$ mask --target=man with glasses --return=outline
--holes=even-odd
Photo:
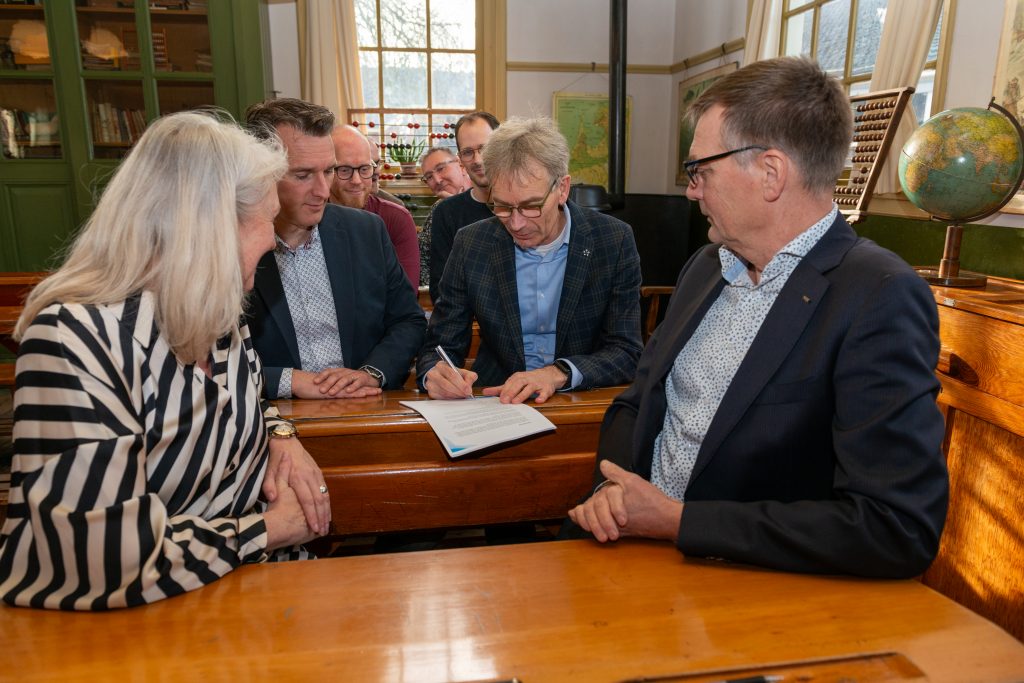
[[[417,230],[410,212],[405,208],[383,200],[372,192],[372,178],[376,168],[371,156],[373,144],[352,125],[337,125],[331,135],[338,165],[331,188],[331,201],[335,204],[368,211],[377,215],[382,219],[400,262],[414,292],[418,292],[420,276],[420,256]]]
[[[278,247],[260,260],[248,317],[254,348],[262,360],[268,397],[339,398],[371,396],[403,385],[410,365],[423,339],[425,319],[380,218],[367,212],[328,203],[338,166],[331,135],[335,123],[333,114],[324,107],[288,97],[251,105],[244,116],[247,127],[260,138],[279,137],[288,154],[289,170],[278,184],[280,211],[274,223]],[[369,164],[367,141],[359,136],[365,153],[356,161],[348,160],[349,173],[362,179]]]
[[[512,118],[495,131],[484,151],[484,164],[491,181],[491,218],[466,227],[457,233],[417,366],[418,380],[432,398],[455,399],[470,396],[474,385],[482,385],[484,395],[500,396],[502,402],[545,401],[555,392],[631,382],[641,349],[639,315],[640,262],[630,226],[616,219],[580,207],[569,201],[568,144],[550,119]],[[480,327],[480,346],[471,371],[442,364],[435,349],[439,344],[460,367],[469,349],[474,318]]]
[[[421,179],[439,199],[445,199],[467,190],[471,185],[468,175],[460,163],[457,153],[449,147],[435,146],[426,151],[419,162],[423,173]],[[431,235],[434,211],[439,203],[435,203],[431,208],[419,234],[420,260],[420,286],[430,285],[430,265]]]
[[[489,189],[490,183],[484,170],[483,151],[490,137],[499,126],[498,119],[488,112],[478,111],[460,117],[454,128],[458,157],[472,185],[469,189],[439,202],[433,209],[430,232],[430,295],[432,302],[437,303],[438,285],[451,251],[455,235],[458,230],[472,223],[490,218],[491,214],[486,204],[489,200]]]
[[[692,256],[683,268],[665,318],[646,346],[633,385],[612,404],[602,426],[594,493],[569,513],[572,520],[602,543],[629,535],[671,540],[685,555],[729,560],[794,571],[898,578],[919,575],[935,557],[946,514],[948,479],[941,448],[944,426],[935,402],[939,385],[933,372],[939,351],[937,308],[929,287],[901,258],[856,235],[832,202],[833,186],[843,167],[852,136],[851,106],[842,85],[807,58],[783,58],[756,62],[717,81],[688,110],[696,126],[690,154],[687,195],[709,219],[711,244]]]

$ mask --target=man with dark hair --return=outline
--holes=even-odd
[[[405,208],[383,200],[372,193],[372,175],[376,168],[371,155],[372,143],[354,127],[346,124],[336,126],[331,135],[338,165],[331,188],[331,201],[336,204],[370,212],[382,218],[400,263],[414,290],[418,293],[420,274],[420,253],[416,227],[410,212]]]
[[[436,304],[439,283],[452,248],[456,232],[461,228],[492,216],[486,204],[489,200],[489,182],[483,166],[483,151],[490,136],[499,126],[498,119],[488,112],[479,111],[460,116],[454,128],[458,157],[472,184],[469,189],[439,202],[432,211],[430,246],[430,299]]]
[[[545,401],[555,392],[630,382],[641,350],[639,322],[640,263],[631,227],[619,220],[580,207],[569,201],[568,145],[550,119],[511,119],[493,134],[483,156],[492,185],[492,218],[469,225],[458,232],[430,322],[427,340],[416,367],[419,381],[432,398],[455,399],[470,395],[474,384],[483,385],[483,394],[500,396],[503,402]],[[472,370],[458,372],[440,363],[435,347],[440,344],[460,366],[470,346],[474,318],[480,326],[480,345]]]
[[[452,148],[445,146],[436,146],[427,150],[421,158],[420,165],[423,172],[421,179],[439,199],[431,208],[419,234],[420,258],[420,286],[430,285],[430,267],[431,235],[434,211],[442,200],[463,192],[471,186],[470,178],[459,161],[457,153]]]
[[[808,58],[782,58],[757,62],[719,80],[688,111],[697,125],[686,168],[689,196],[709,219],[711,244],[692,256],[683,268],[665,318],[644,350],[633,385],[610,406],[602,428],[594,493],[569,513],[572,520],[602,542],[632,535],[671,540],[686,555],[724,559],[801,572],[844,573],[878,577],[911,577],[925,570],[937,552],[948,500],[948,478],[941,449],[944,423],[935,403],[939,383],[933,373],[939,349],[936,304],[927,284],[899,257],[856,235],[831,202],[834,183],[842,169],[852,135],[852,111],[842,86]]]
[[[260,260],[248,319],[254,346],[264,365],[267,397],[330,398],[367,396],[402,386],[423,336],[426,321],[380,218],[367,212],[328,203],[337,165],[331,134],[335,124],[333,114],[324,107],[295,99],[283,98],[252,105],[245,114],[246,125],[261,137],[278,136],[288,154],[289,170],[277,186],[281,209],[274,223],[278,247]]]

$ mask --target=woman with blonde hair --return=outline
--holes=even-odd
[[[273,408],[261,403],[261,368],[242,318],[245,292],[251,288],[258,258],[274,247],[273,220],[278,210],[276,184],[288,166],[280,144],[260,142],[233,124],[203,113],[177,113],[155,121],[116,172],[61,268],[34,289],[14,333],[20,341],[14,401],[14,448],[8,516],[0,534],[0,595],[7,604],[70,610],[99,610],[147,603],[201,587],[243,563],[305,555],[297,545],[327,531],[331,513],[321,472],[295,438],[268,438],[268,427],[289,437],[295,433]]]

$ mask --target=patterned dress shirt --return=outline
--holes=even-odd
[[[782,248],[766,266],[757,285],[752,282],[745,263],[723,245],[718,252],[726,285],[694,333],[677,356],[666,384],[667,407],[662,430],[655,440],[651,482],[668,496],[682,501],[702,443],[723,398],[776,298],[801,260],[827,231],[836,218],[837,208],[835,204],[829,213]]]
[[[294,250],[278,237],[276,250],[274,254],[295,332],[302,370],[316,373],[330,367],[344,367],[336,309],[318,227],[314,227],[307,241]],[[292,369],[286,367],[282,372],[278,390],[278,398],[288,398],[292,396]]]

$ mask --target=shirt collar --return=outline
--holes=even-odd
[[[833,202],[832,210],[781,248],[769,262],[762,273],[757,286],[760,286],[773,279],[784,270],[782,263],[792,260],[799,262],[814,246],[828,230],[838,215],[838,206]],[[723,245],[719,250],[719,256],[723,278],[730,284],[743,284],[739,280],[745,276],[749,280],[747,273],[747,264],[734,253]]]
[[[276,245],[275,252],[285,254],[293,254],[302,249],[309,249],[319,243],[318,223],[311,231],[306,241],[299,245],[297,248],[293,249],[277,235],[275,233]]]

